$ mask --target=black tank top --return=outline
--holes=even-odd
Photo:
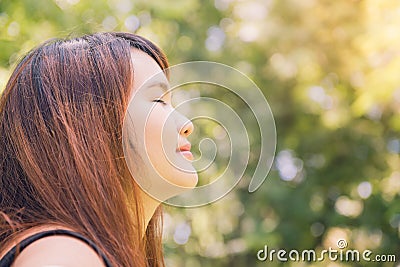
[[[65,230],[49,230],[51,231],[46,231],[35,234],[27,238],[22,241],[16,246],[15,246],[9,251],[5,254],[3,258],[0,259],[0,267],[10,267],[14,260],[17,249],[17,246],[19,246],[19,250],[20,252],[26,248],[30,244],[44,237],[56,235],[65,235],[73,237],[78,239],[84,242],[94,249],[103,260],[106,267],[111,267],[111,264],[106,256],[99,249],[94,242],[79,234],[71,231]]]

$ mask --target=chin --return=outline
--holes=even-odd
[[[176,157],[175,160],[176,165],[169,165],[169,171],[166,172],[167,176],[164,176],[167,181],[173,185],[182,188],[183,190],[188,189],[192,189],[197,186],[198,180],[198,174],[196,170],[190,161],[182,157]]]

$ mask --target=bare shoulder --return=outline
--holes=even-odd
[[[78,239],[68,236],[59,235],[55,236],[49,236],[38,240],[26,247],[17,257],[12,267],[25,267],[54,266],[77,267],[75,266],[103,267],[105,266],[101,257],[96,252],[96,251],[84,242]]]

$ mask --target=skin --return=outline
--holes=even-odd
[[[42,267],[46,266],[48,267],[88,266],[90,267],[105,266],[102,260],[92,248],[85,243],[75,238],[67,236],[55,236],[51,237],[47,237],[40,239],[29,246],[17,257],[13,267]]]
[[[168,90],[168,82],[160,67],[152,58],[142,51],[132,49],[132,58],[134,69],[134,85],[128,112],[135,124],[127,130],[133,132],[135,137],[135,144],[138,148],[137,152],[125,151],[126,158],[129,166],[129,158],[136,158],[129,153],[139,153],[139,157],[144,161],[145,171],[137,174],[134,167],[130,168],[132,175],[136,178],[140,176],[137,182],[142,188],[142,199],[144,203],[146,226],[158,205],[169,197],[177,195],[195,186],[198,180],[198,176],[191,163],[193,157],[190,151],[190,144],[186,138],[193,132],[193,125],[186,117],[174,110],[171,104],[171,94]]]
[[[150,183],[151,190],[142,190],[140,196],[143,202],[145,220],[143,234],[155,210],[163,200],[194,187],[197,183],[198,177],[191,163],[193,157],[190,152],[190,143],[186,140],[193,130],[193,124],[186,118],[174,110],[171,104],[171,94],[162,87],[168,87],[168,82],[157,63],[145,53],[136,49],[132,49],[132,59],[134,70],[134,84],[131,99],[134,104],[127,109],[133,114],[136,127],[129,129],[135,133],[137,151],[145,163],[144,175],[137,181],[146,181]],[[80,240],[67,236],[49,236],[41,239],[31,244],[19,255],[12,267],[40,267],[45,266],[52,267],[61,266],[65,267],[82,266],[104,266],[102,260],[92,248]],[[48,230],[61,229],[67,228],[54,225],[46,225],[27,231],[15,240],[6,251],[24,239],[36,233]],[[156,84],[145,82],[156,74]],[[130,158],[129,153],[134,151],[126,151],[128,166]],[[137,129],[145,129],[141,131]]]

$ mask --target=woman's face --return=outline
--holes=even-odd
[[[132,95],[124,123],[125,131],[131,140],[136,151],[125,149],[125,155],[132,174],[141,187],[151,195],[159,200],[163,200],[179,193],[186,188],[192,188],[197,184],[198,176],[192,165],[193,156],[190,151],[190,144],[187,138],[193,131],[193,125],[186,117],[174,110],[171,104],[171,93],[169,89],[168,80],[155,60],[145,53],[136,49],[132,49],[132,58],[134,73],[134,81]],[[140,159],[144,161],[144,166],[136,163],[135,167],[131,168],[134,162],[130,163],[131,159],[138,158],[129,153],[138,153]]]

